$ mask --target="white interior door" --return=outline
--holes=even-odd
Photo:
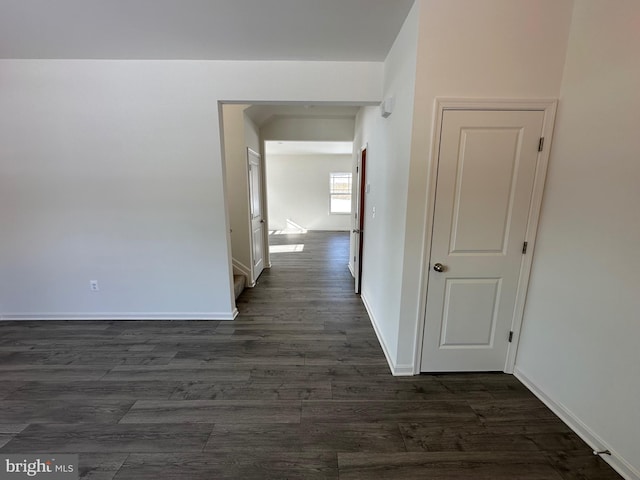
[[[249,196],[251,227],[252,255],[252,271],[253,281],[255,282],[264,269],[264,224],[262,202],[262,178],[261,159],[260,155],[251,149],[247,149],[249,173]]]
[[[528,218],[537,164],[539,144],[543,126],[544,111],[485,111],[445,110],[443,114],[437,180],[421,370],[426,372],[443,371],[500,371],[504,369],[514,311]]]

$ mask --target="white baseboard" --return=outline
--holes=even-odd
[[[410,376],[414,375],[413,365],[396,365],[388,350],[388,348],[378,326],[377,321],[369,304],[364,293],[362,293],[361,298],[368,314],[377,337],[384,353],[392,374],[395,376]]]
[[[412,365],[396,365],[394,371],[394,376],[413,376],[417,374],[414,370],[414,366]]]
[[[594,450],[609,450],[612,455],[601,455],[601,458],[604,460],[626,480],[640,480],[640,472],[627,461],[618,454],[605,442],[564,405],[552,399],[537,385],[535,381],[516,366],[514,370],[514,376],[521,382],[584,441]]]
[[[98,313],[9,313],[0,315],[0,319],[7,321],[70,320],[222,320],[233,320],[238,314],[238,309],[231,312],[169,312],[165,313],[153,312],[120,312]]]

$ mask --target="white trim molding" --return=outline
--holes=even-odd
[[[436,190],[437,174],[443,113],[447,110],[524,110],[544,112],[542,136],[545,138],[543,151],[538,154],[538,158],[525,239],[528,243],[528,254],[523,256],[518,284],[512,325],[513,341],[509,344],[504,369],[505,373],[513,373],[524,312],[524,307],[531,268],[538,224],[551,146],[551,142],[557,106],[557,99],[548,98],[534,99],[510,99],[506,98],[488,99],[460,98],[446,98],[436,97],[434,104],[432,130],[431,134],[432,142],[429,154],[426,207],[424,222],[424,236],[422,240],[422,265],[419,280],[419,289],[418,318],[416,324],[414,352],[414,369],[416,373],[420,372],[425,321],[429,266]]]
[[[232,312],[158,312],[132,312],[68,313],[13,313],[1,314],[0,318],[5,321],[23,321],[46,320],[70,320],[74,321],[87,320],[214,320],[225,321],[234,320],[239,313],[236,307]]]
[[[252,281],[252,276],[251,269],[245,265],[241,262],[234,258],[232,258],[232,266],[234,273],[238,272],[237,273],[246,277],[246,285],[249,289],[255,287],[256,283],[255,281]]]
[[[539,399],[586,443],[595,451],[609,450],[612,455],[601,455],[601,458],[605,461],[626,480],[640,480],[640,472],[621,456],[585,424],[569,409],[561,403],[550,398],[537,384],[534,380],[517,367],[514,367],[514,376],[522,383]]]
[[[379,329],[371,308],[364,293],[362,293],[361,298],[369,317],[377,337],[384,353],[392,374],[395,376],[410,376],[414,375],[413,365],[397,365],[390,354],[387,346]]]

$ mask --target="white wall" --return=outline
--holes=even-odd
[[[547,183],[516,369],[574,419],[597,446],[611,449],[620,468],[626,468],[627,478],[640,478],[640,350],[637,343],[640,338],[640,250],[640,136],[638,132],[640,125],[640,62],[638,54],[640,43],[640,4],[634,0],[617,1],[614,6],[597,0],[576,1]]]
[[[373,102],[381,98],[382,64],[342,62],[267,62],[28,60],[1,60],[0,65],[0,211],[0,310],[4,318],[119,317],[231,318],[233,308],[228,223],[226,216],[218,111],[219,100],[327,102]],[[100,281],[101,292],[89,292],[89,279]]]
[[[329,214],[329,178],[331,172],[351,172],[352,162],[352,155],[316,155],[268,155],[266,160],[269,230],[285,230],[288,219],[308,230],[323,230],[346,231],[351,229],[351,214]]]
[[[231,248],[234,261],[239,262],[243,268],[243,273],[251,272],[252,258],[252,244],[250,222],[247,147],[259,153],[260,147],[258,129],[244,112],[248,105],[236,104],[226,104],[222,106],[223,112],[223,128],[228,209],[231,235]],[[249,283],[254,281],[249,277]]]
[[[269,120],[261,127],[260,131],[262,138],[266,141],[272,140],[289,141],[352,141],[354,134],[354,117],[344,118],[339,117],[331,118],[327,118],[292,116],[276,116]]]
[[[431,154],[434,101],[436,97],[525,98],[558,97],[559,93],[571,18],[572,0],[485,0],[481,2],[473,0],[418,0],[420,29],[417,66],[415,106],[406,216],[406,232],[403,245],[402,293],[397,364],[407,368],[414,363],[415,351],[422,339],[421,318],[424,312],[423,278],[425,259],[424,239],[431,236],[426,218],[430,176],[435,174],[435,164]]]
[[[261,149],[260,134],[259,130],[256,124],[245,113],[243,118],[244,122],[245,141],[245,145],[253,150],[258,153],[261,153]]]
[[[391,116],[385,119],[381,117],[379,107],[364,107],[356,118],[355,151],[367,142],[367,181],[370,185],[370,191],[365,198],[364,255],[362,279],[362,297],[369,311],[388,359],[395,366],[398,353],[398,329],[400,302],[407,185],[409,173],[411,135],[415,82],[418,29],[418,8],[414,4],[385,62],[384,98],[395,97],[395,107]],[[375,206],[376,212],[375,219],[372,212]]]

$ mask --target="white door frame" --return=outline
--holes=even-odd
[[[263,239],[263,256],[264,268],[268,270],[272,266],[270,258],[269,235],[268,203],[267,188],[267,177],[266,164],[267,160],[265,150],[265,141],[260,134],[259,145],[260,143],[261,169],[262,186],[261,189],[262,195],[261,199],[263,211],[261,216],[264,220]]]
[[[361,208],[363,201],[362,194],[363,192],[362,183],[364,179],[365,194],[366,196],[366,178],[363,178],[362,155],[366,150],[368,158],[368,141],[358,151],[356,162],[356,182],[352,184],[352,194],[355,198],[354,209],[354,214],[352,214],[352,227],[351,236],[353,241],[354,249],[353,253],[354,259],[352,272],[355,282],[355,293],[361,294],[362,278],[361,272],[362,270],[362,259],[360,256],[360,245],[364,239],[364,222],[363,219],[366,214]],[[366,174],[366,163],[365,165],[365,176]],[[360,229],[361,223],[363,227]]]
[[[432,127],[432,147],[429,153],[425,226],[423,242],[423,260],[420,275],[419,317],[417,324],[414,351],[414,374],[420,373],[424,330],[425,326],[426,306],[430,262],[432,233],[435,205],[437,175],[443,114],[445,110],[531,110],[544,112],[543,129],[544,144],[542,150],[538,155],[534,184],[527,224],[525,239],[528,243],[527,254],[523,255],[517,290],[512,326],[513,338],[509,344],[504,369],[505,373],[513,373],[522,324],[524,309],[530,274],[548,164],[557,103],[557,99],[482,99],[437,97],[435,100]]]

